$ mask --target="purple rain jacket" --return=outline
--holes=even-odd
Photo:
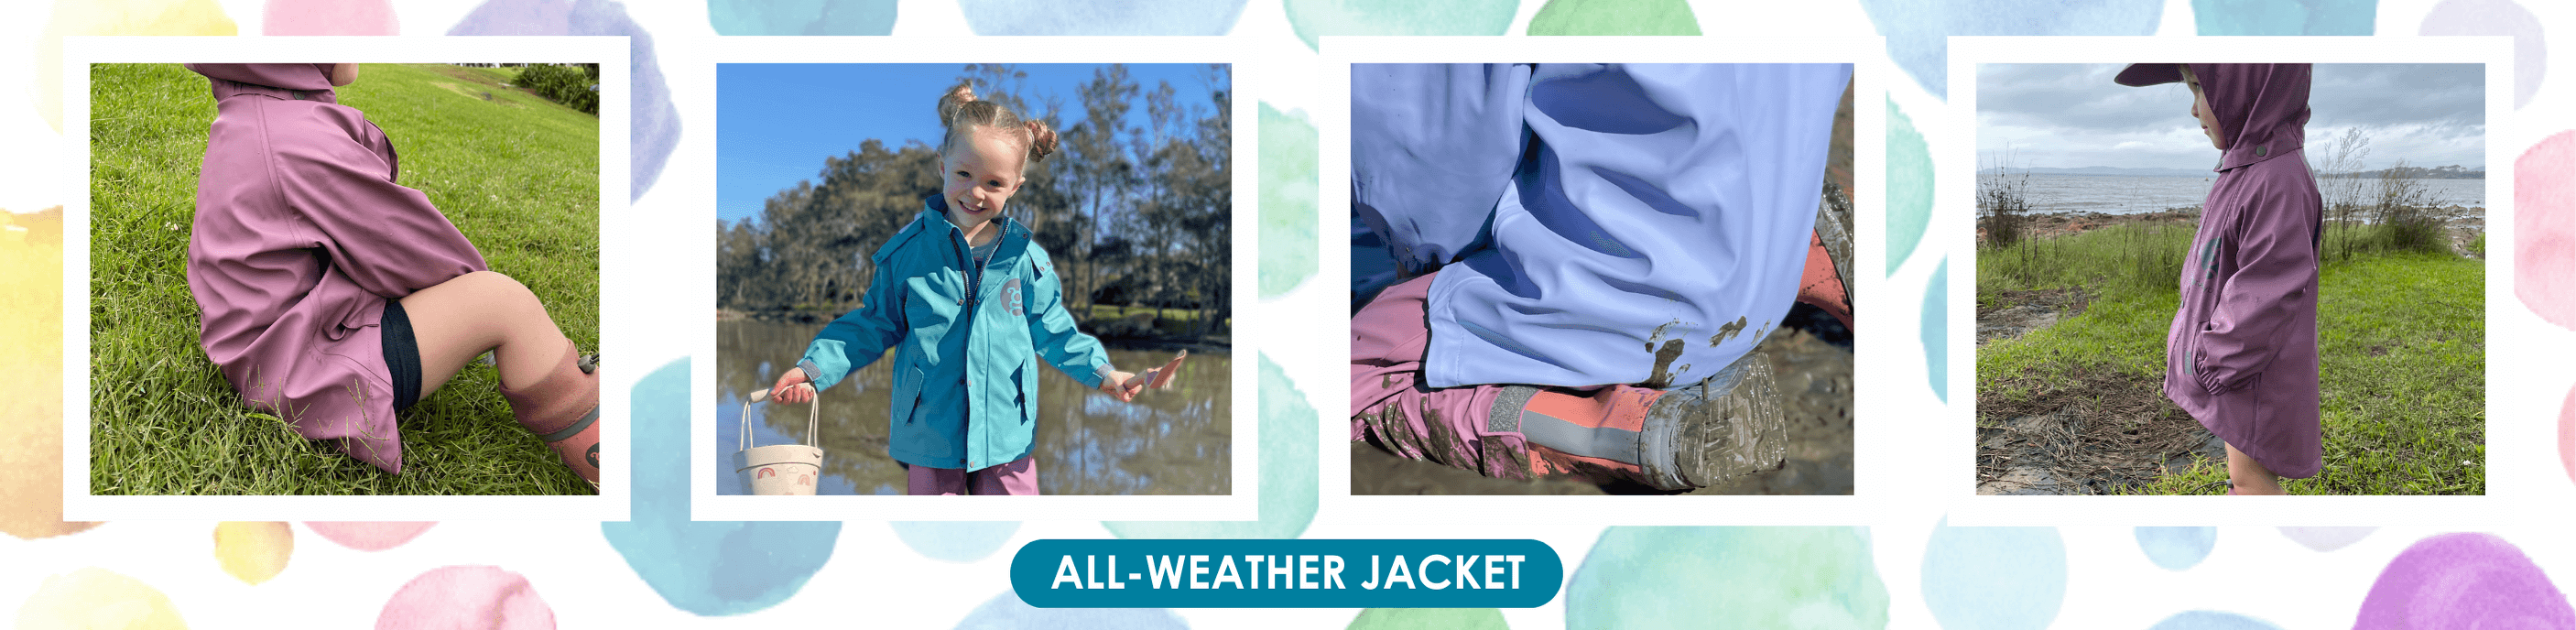
[[[2322,201],[2302,154],[2311,72],[2309,64],[2191,64],[2227,144],[2180,278],[2180,306],[2168,334],[2165,394],[2208,429],[2276,474],[2292,478],[2310,478],[2322,468],[2320,361],[2317,318]],[[2137,64],[2119,74],[2118,82],[2131,86],[2180,81],[2173,64]]]
[[[209,78],[217,107],[201,169],[187,268],[188,283],[201,312],[201,347],[251,406],[282,416],[307,439],[330,440],[347,453],[391,473],[400,473],[401,461],[391,382],[382,351],[379,324],[385,302],[488,266],[475,248],[419,191],[396,184],[397,156],[385,134],[354,108],[338,105],[328,80],[329,64],[190,64],[186,67]]]
[[[1502,383],[1567,386],[1639,383],[1662,388],[1702,381],[1753,348],[1790,309],[1808,252],[1836,106],[1853,70],[1849,64],[1630,64],[1450,65],[1357,64],[1352,67],[1352,210],[1386,241],[1406,276],[1441,268],[1429,291],[1425,383],[1433,388]]]

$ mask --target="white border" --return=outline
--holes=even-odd
[[[716,338],[712,319],[704,328],[697,355],[709,359],[693,371],[690,470],[691,515],[694,520],[1251,520],[1256,518],[1259,476],[1256,363],[1258,341],[1271,323],[1255,309],[1258,176],[1257,94],[1240,43],[1220,37],[1156,37],[1148,42],[1118,37],[966,38],[802,37],[723,37],[697,41],[699,49],[665,63],[705,73],[697,85],[714,86],[717,63],[1224,63],[1233,65],[1232,123],[1234,335],[1232,347],[1231,494],[1196,496],[1091,496],[1061,495],[1002,498],[867,496],[766,497],[717,495],[717,437]],[[707,231],[704,253],[705,312],[713,312],[714,237]],[[694,225],[714,225],[713,181],[695,191],[694,206],[707,209]],[[699,111],[716,112],[717,88],[675,94],[675,99],[695,99]],[[935,95],[923,95],[924,113]],[[711,176],[713,170],[686,176]]]
[[[1972,140],[1946,144],[1934,158],[1951,177],[1938,188],[1932,238],[1948,239],[1952,251],[1964,253],[1949,278],[1949,333],[1952,397],[1951,414],[1936,435],[1926,435],[1923,469],[1937,471],[1914,489],[1931,499],[1924,508],[1952,514],[1952,525],[2098,525],[2143,526],[2270,525],[2426,525],[2455,527],[2512,524],[2516,499],[2565,474],[2556,465],[2552,427],[2529,421],[2496,422],[2498,359],[2510,352],[2490,344],[2487,364],[2488,445],[2486,496],[2249,497],[2228,499],[2187,497],[1975,496],[1975,246],[1972,226],[1977,144]],[[1942,121],[1958,139],[1975,138],[1978,63],[2289,62],[2322,63],[2485,63],[2488,257],[2485,298],[2488,309],[2517,308],[2508,280],[2513,243],[2512,154],[2504,129],[2513,119],[2512,39],[2508,37],[2297,37],[1953,37],[1949,39],[1949,114]]]
[[[388,63],[529,62],[600,63],[601,73],[599,208],[601,215],[601,349],[612,357],[634,337],[616,314],[640,312],[643,295],[618,289],[635,284],[618,271],[641,252],[623,246],[635,232],[631,222],[613,220],[629,206],[630,52],[626,37],[68,37],[64,39],[63,93],[69,155],[82,156],[65,203],[63,487],[66,520],[188,519],[193,520],[538,520],[627,521],[631,491],[629,431],[629,390],[645,369],[613,366],[603,376],[601,447],[605,454],[599,496],[93,496],[89,494],[90,327],[89,156],[90,85],[89,63],[242,62],[309,62],[318,57],[341,62]]]
[[[1356,63],[1419,62],[1446,63],[1481,62],[1854,63],[1855,100],[1854,145],[1856,236],[1855,295],[1876,294],[1882,257],[1876,236],[1883,225],[1884,189],[1885,79],[1898,76],[1883,56],[1884,40],[1877,37],[1811,38],[1548,37],[1331,37],[1321,38],[1320,105],[1312,109],[1319,134],[1319,209],[1330,226],[1346,225],[1351,192],[1344,183],[1350,171],[1349,64]],[[1336,407],[1322,410],[1320,513],[1371,515],[1369,520],[1392,523],[1540,523],[1603,525],[1868,525],[1879,516],[1868,500],[1887,444],[1872,439],[1878,424],[1870,415],[1854,412],[1854,496],[1526,496],[1504,495],[1393,496],[1351,495],[1347,413]],[[1338,281],[1349,277],[1348,239],[1326,231],[1320,278]],[[1882,385],[1869,379],[1871,337],[1855,333],[1855,390],[1864,393]],[[1305,385],[1326,405],[1349,399],[1348,380],[1335,378]],[[1347,340],[1349,323],[1345,317],[1336,328]]]

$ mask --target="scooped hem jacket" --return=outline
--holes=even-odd
[[[1089,388],[1097,388],[1110,364],[1105,350],[1095,337],[1082,333],[1063,304],[1061,286],[1049,256],[1031,241],[1029,231],[1013,219],[1001,218],[1000,246],[985,264],[979,287],[968,287],[974,263],[963,231],[945,218],[943,196],[931,196],[918,216],[869,257],[875,269],[860,308],[837,318],[816,335],[799,363],[817,389],[826,389],[894,349],[889,453],[904,464],[974,471],[1011,462],[1032,453],[1041,360]]]

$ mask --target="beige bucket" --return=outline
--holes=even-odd
[[[753,446],[750,424],[755,415],[749,411],[751,405],[747,403],[741,419],[741,443],[747,447],[734,455],[737,472],[754,495],[810,496],[816,494],[823,452],[817,445],[801,444]],[[819,400],[809,403],[808,442],[816,439],[819,421]],[[752,393],[749,403],[756,404],[766,401],[768,390],[764,389]]]

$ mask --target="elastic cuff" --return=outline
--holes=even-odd
[[[1095,369],[1095,376],[1101,381],[1105,382],[1109,374],[1116,371],[1114,365],[1105,362]]]
[[[2225,382],[2216,377],[2215,373],[2203,366],[2195,366],[2196,372],[2193,378],[2203,391],[2211,395],[2218,395],[2226,393],[2235,388],[2226,386]]]
[[[808,383],[816,382],[816,378],[820,372],[819,367],[810,359],[801,359],[796,368],[803,372]]]

